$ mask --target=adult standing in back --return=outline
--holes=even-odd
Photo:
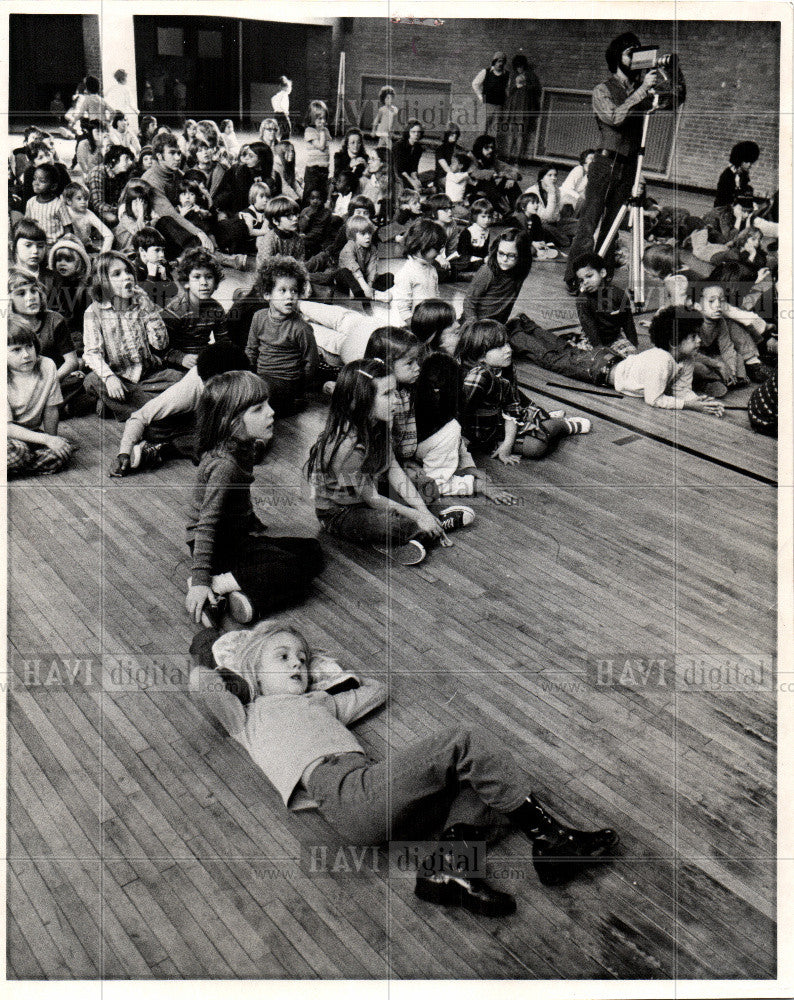
[[[115,81],[108,89],[104,98],[111,108],[124,113],[131,133],[137,136],[138,132],[138,117],[139,113],[136,100],[127,82],[129,77],[124,69],[117,69],[113,75]]]
[[[510,75],[507,65],[507,58],[504,52],[496,51],[487,69],[483,69],[477,74],[472,82],[472,88],[485,108],[486,115],[484,133],[496,136],[507,97],[507,92]]]
[[[652,89],[658,77],[656,68],[644,73],[631,69],[632,53],[642,45],[634,33],[626,32],[611,41],[604,55],[611,75],[593,89],[592,104],[600,134],[600,144],[588,173],[588,180],[578,226],[569,253],[564,282],[570,294],[579,294],[574,265],[579,257],[594,250],[594,235],[598,229],[600,241],[605,238],[621,206],[630,197],[642,136],[643,116],[653,105]]]

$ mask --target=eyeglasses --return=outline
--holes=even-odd
[[[497,249],[497,255],[501,258],[506,260],[510,260],[514,261],[518,259],[518,254],[505,252]]]

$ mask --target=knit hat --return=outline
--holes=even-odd
[[[615,73],[620,65],[621,57],[622,53],[628,48],[634,46],[639,47],[641,43],[638,37],[632,32],[625,32],[611,41],[605,53],[605,58],[610,72]]]
[[[91,272],[91,262],[83,244],[74,234],[65,234],[54,243],[49,253],[48,260],[48,266],[50,270],[54,270],[54,261],[56,253],[60,250],[67,249],[75,253],[82,262],[85,276],[89,276]]]

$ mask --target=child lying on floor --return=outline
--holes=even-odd
[[[508,324],[511,341],[518,355],[547,370],[599,386],[612,386],[623,395],[643,398],[648,405],[666,409],[688,409],[723,417],[724,406],[714,398],[696,394],[692,388],[695,363],[694,359],[700,349],[700,330],[704,319],[699,313],[671,305],[655,315],[650,326],[651,349],[623,358],[606,348],[582,352],[520,315]]]
[[[271,782],[289,809],[314,807],[348,844],[373,845],[392,839],[423,839],[443,829],[434,864],[420,866],[414,890],[419,898],[439,905],[458,906],[485,916],[505,916],[515,911],[515,898],[457,870],[448,842],[484,839],[502,814],[533,842],[533,864],[543,885],[558,885],[573,879],[588,862],[609,852],[620,840],[611,828],[589,832],[567,828],[552,818],[526,787],[526,781],[510,754],[488,733],[463,727],[448,728],[406,747],[392,749],[387,761],[373,762],[347,727],[385,703],[388,692],[383,682],[346,675],[327,656],[318,661],[301,632],[289,623],[263,622],[251,632],[227,633],[208,649],[210,632],[197,635],[191,647],[195,660],[190,675],[190,690],[236,741],[242,745]]]

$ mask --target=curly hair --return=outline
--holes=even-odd
[[[259,272],[259,284],[262,291],[265,295],[270,295],[278,279],[290,279],[296,282],[300,294],[304,294],[309,284],[309,276],[304,264],[292,257],[286,256],[276,256],[269,259]]]
[[[197,247],[184,252],[177,262],[174,268],[174,276],[180,284],[187,284],[191,272],[195,270],[206,270],[212,274],[216,288],[223,278],[223,269],[212,254],[205,249]]]

